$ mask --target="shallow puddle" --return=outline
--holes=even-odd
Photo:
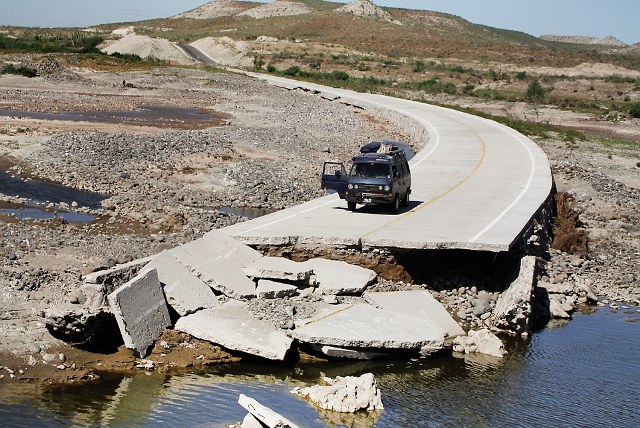
[[[138,106],[139,110],[107,111],[73,111],[51,112],[38,112],[22,110],[0,109],[0,116],[4,116],[46,120],[67,121],[123,124],[164,128],[183,129],[200,129],[220,125],[230,117],[228,115],[200,108],[186,108],[159,106]]]

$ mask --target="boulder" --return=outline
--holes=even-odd
[[[453,343],[454,345],[453,350],[456,352],[471,354],[469,353],[480,353],[490,355],[501,358],[507,353],[501,340],[487,329],[483,329],[476,331],[470,330],[467,336],[459,336],[454,339]]]

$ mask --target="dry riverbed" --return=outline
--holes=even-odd
[[[39,206],[52,212],[77,211],[97,217],[89,224],[72,224],[56,216],[48,220],[24,220],[0,213],[0,366],[6,367],[2,379],[65,381],[88,379],[101,370],[137,370],[150,368],[123,348],[112,354],[96,354],[74,349],[53,338],[46,329],[41,316],[47,309],[63,303],[74,303],[83,273],[152,254],[202,236],[206,232],[244,219],[219,208],[277,210],[320,196],[318,178],[323,160],[346,160],[365,142],[386,137],[414,143],[398,121],[379,111],[366,111],[308,93],[282,89],[242,76],[183,68],[162,68],[150,71],[119,73],[67,69],[51,62],[39,65],[41,77],[0,76],[0,108],[48,112],[132,111],[144,106],[203,109],[221,118],[218,126],[184,130],[159,120],[157,124],[80,122],[0,116],[0,158],[9,175],[23,181],[42,179],[105,195],[96,207],[69,200],[50,200]],[[640,251],[640,161],[638,149],[607,148],[546,140],[539,141],[551,159],[558,189],[571,192],[590,241],[587,253],[572,255],[552,250],[542,281],[550,283],[589,282],[608,299],[639,305],[640,287],[637,268]],[[155,369],[168,369],[234,361],[238,358],[212,345],[168,331],[151,353]],[[436,295],[455,314],[468,312],[484,283],[461,277],[423,287],[439,290]],[[391,255],[375,254],[369,258],[385,268],[378,288],[401,289],[412,279]],[[1,202],[19,207],[30,201],[25,195],[0,195]],[[469,325],[482,325],[482,320],[469,315]],[[0,59],[27,61],[25,57]]]

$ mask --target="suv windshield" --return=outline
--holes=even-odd
[[[351,172],[351,176],[369,178],[390,178],[390,169],[388,164],[376,163],[357,163],[354,164]]]

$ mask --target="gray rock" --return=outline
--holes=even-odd
[[[490,355],[501,358],[507,353],[500,339],[487,329],[482,329],[478,331],[469,331],[467,336],[459,336],[454,339],[453,343],[454,347],[454,351],[464,353],[480,353]]]

